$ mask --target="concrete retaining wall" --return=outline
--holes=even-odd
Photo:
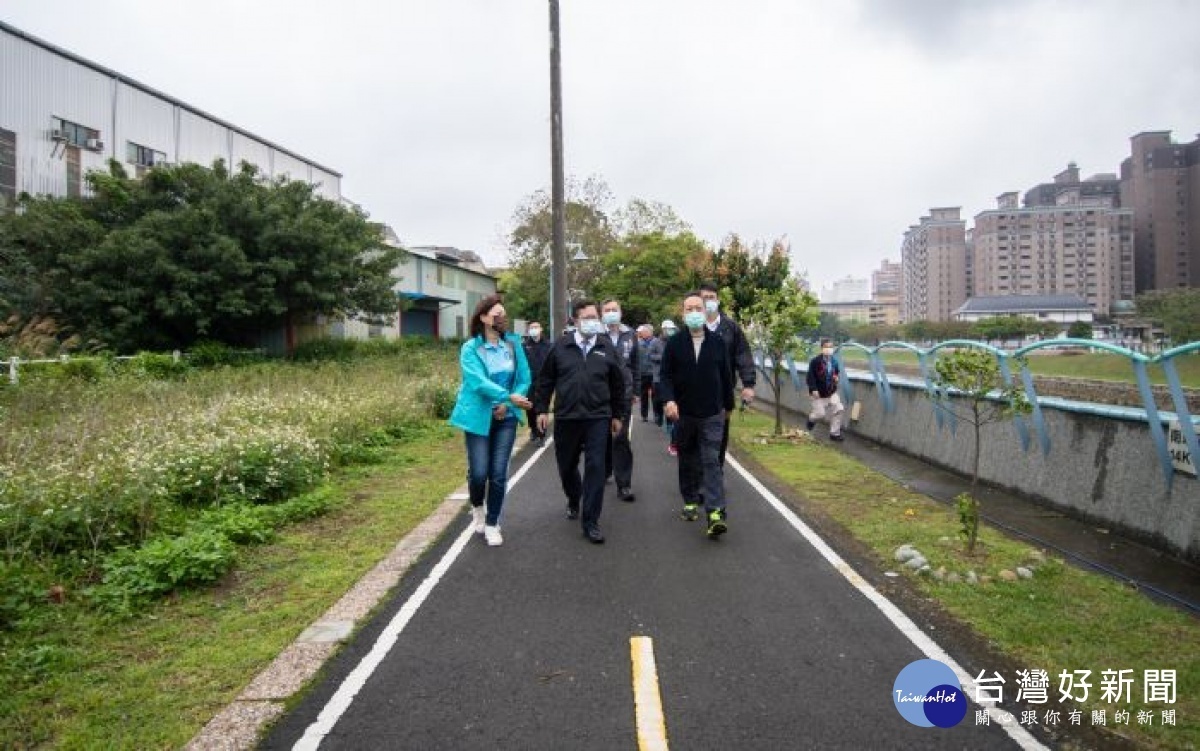
[[[1049,506],[1114,529],[1186,559],[1200,562],[1200,480],[1177,471],[1169,489],[1144,416],[1141,421],[1083,413],[1043,403],[1042,410],[1050,440],[1050,454],[1044,455],[1036,437],[1031,437],[1029,451],[1023,450],[1016,427],[1010,421],[984,426],[979,476],[984,482],[1025,495]],[[960,421],[955,430],[938,425],[933,406],[920,382],[901,378],[889,379],[894,411],[886,414],[878,389],[869,374],[849,373],[855,399],[861,403],[860,421],[850,424],[847,431],[969,476],[973,457],[973,427]],[[785,371],[782,389],[784,407],[807,414],[811,399],[795,389]],[[773,392],[760,375],[757,398],[773,405]]]

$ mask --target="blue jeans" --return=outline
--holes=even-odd
[[[466,432],[465,437],[468,464],[467,477],[470,503],[474,508],[483,505],[486,493],[486,525],[497,526],[506,494],[509,462],[515,440],[518,422],[514,415],[507,419],[492,421],[489,435],[485,436]]]

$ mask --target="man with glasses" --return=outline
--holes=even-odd
[[[597,545],[606,540],[598,527],[603,503],[607,446],[610,435],[618,434],[622,428],[621,416],[629,414],[629,403],[624,360],[607,335],[595,302],[584,300],[575,303],[572,310],[577,329],[560,337],[547,357],[538,375],[534,405],[540,430],[544,432],[549,424],[548,413],[553,396],[555,456],[563,490],[567,499],[567,519],[581,519],[584,538]],[[582,481],[578,466],[581,453],[585,459]]]

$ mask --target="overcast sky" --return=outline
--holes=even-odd
[[[568,175],[603,177],[620,205],[635,197],[665,202],[715,246],[730,232],[765,242],[786,234],[793,247],[793,262],[818,288],[846,274],[865,277],[886,257],[897,261],[903,232],[933,206],[961,206],[968,223],[1006,190],[1026,191],[1076,161],[1084,176],[1118,170],[1134,133],[1171,129],[1177,141],[1190,142],[1200,130],[1200,2],[1181,0],[562,0],[565,160]],[[546,0],[187,0],[2,0],[0,18],[20,29],[167,93],[343,173],[342,192],[412,245],[436,244],[476,250],[491,264],[504,263],[512,213],[522,198],[550,184],[548,6]]]

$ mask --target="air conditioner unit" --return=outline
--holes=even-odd
[[[86,144],[86,148],[90,150],[96,151],[100,151],[104,148],[104,144],[102,140],[98,139],[87,139]]]
[[[162,167],[163,168],[169,168],[177,165],[173,162],[162,160],[164,161],[155,161],[152,166],[156,168]]]
[[[52,129],[50,132],[50,137],[52,141],[61,142],[65,142],[69,140],[68,134],[65,130],[57,129]]]

